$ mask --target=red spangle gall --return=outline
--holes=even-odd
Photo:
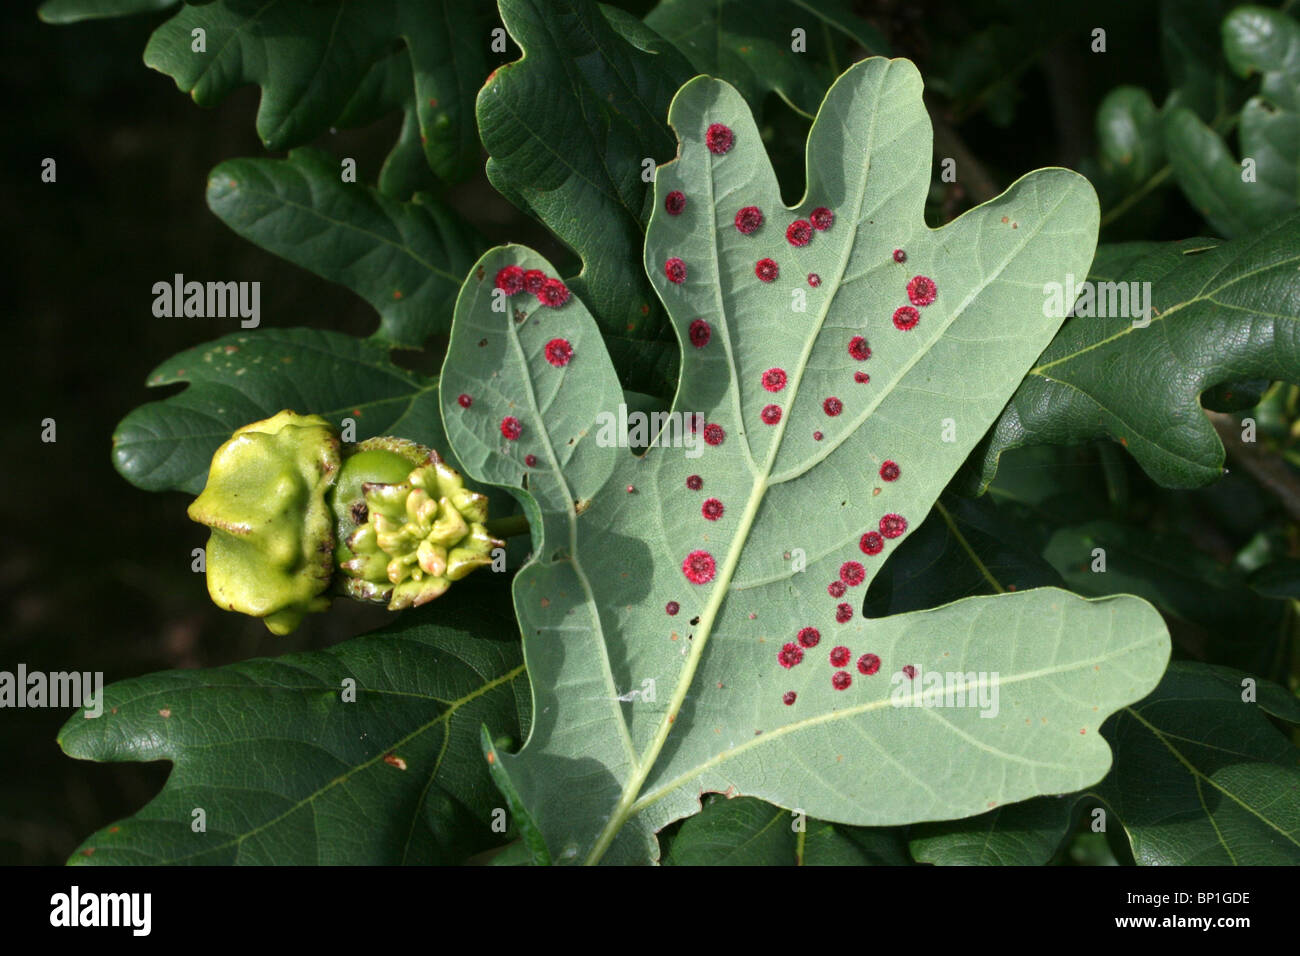
[[[847,603],[841,603],[837,605],[836,614],[836,621],[840,623],[846,623],[853,617],[853,608]]]
[[[473,400],[471,396],[462,392],[457,398],[457,402],[460,407],[467,409],[471,407]]]
[[[797,633],[797,640],[799,644],[806,648],[814,648],[819,642],[821,637],[820,633],[816,628],[810,627],[804,627]]]
[[[787,706],[792,706],[795,702],[797,698],[796,692],[792,691],[788,691],[783,694],[782,701]]]
[[[890,482],[898,480],[901,474],[901,470],[898,464],[891,460],[886,460],[882,464],[879,470],[880,477],[885,481]]]
[[[832,678],[832,685],[834,689],[840,691],[848,689],[852,682],[851,676],[847,671],[836,671]]]
[[[524,290],[524,270],[516,265],[510,265],[498,270],[495,279],[496,288],[512,296]]]
[[[523,273],[523,290],[531,294],[537,294],[541,289],[547,277],[541,270],[532,269],[528,270]]]
[[[775,425],[780,422],[782,415],[782,411],[780,406],[775,404],[768,404],[761,409],[760,413],[760,417],[764,424],[771,425]]]
[[[821,277],[815,273],[810,273],[807,278],[808,285],[811,287],[816,288],[820,286],[821,282]]]
[[[696,319],[691,322],[688,332],[691,344],[698,348],[702,348],[710,342],[711,334],[711,326],[706,320],[700,319]]]
[[[764,221],[764,217],[760,209],[755,206],[746,206],[737,211],[734,221],[736,229],[743,234],[748,235],[760,228]]]
[[[549,364],[557,368],[567,366],[573,355],[573,349],[571,344],[563,338],[555,338],[546,343],[544,350],[545,357]]]
[[[733,130],[721,123],[713,123],[707,127],[705,139],[707,147],[713,154],[722,155],[729,151],[732,147],[734,140]]]
[[[811,225],[808,221],[800,219],[793,222],[787,227],[786,234],[787,241],[792,245],[798,247],[806,246],[811,240],[813,231]]]
[[[705,426],[703,435],[705,442],[711,446],[716,446],[721,444],[725,438],[725,431],[721,426],[714,423],[711,423]]]
[[[794,667],[802,661],[804,654],[803,649],[796,643],[791,642],[784,645],[778,655],[778,661],[782,667],[788,669]]]
[[[907,331],[912,329],[918,324],[920,317],[918,310],[911,306],[901,306],[894,311],[892,318],[893,324],[898,329],[902,331]]]
[[[685,484],[690,490],[700,490],[703,484],[701,476],[697,475],[691,475],[687,477]]]
[[[764,389],[773,393],[781,391],[787,385],[787,374],[782,368],[770,368],[762,374],[761,382]]]
[[[634,485],[630,484],[626,486],[626,493],[631,494],[635,493],[636,490]]]
[[[855,561],[850,561],[843,564],[840,569],[840,578],[843,583],[849,586],[854,587],[862,584],[865,578],[865,570],[863,565]]]
[[[665,606],[666,613],[670,616],[674,616],[678,614],[680,610],[680,606],[678,602],[674,601],[669,601]]]
[[[877,532],[872,531],[863,534],[860,540],[860,549],[869,556],[873,556],[877,555],[883,551],[884,545],[884,538]]]
[[[500,430],[502,435],[508,440],[514,441],[518,439],[522,430],[520,421],[515,416],[505,416],[500,423]]]
[[[822,431],[813,431],[813,439],[816,441],[822,441],[824,437]]]
[[[843,597],[846,591],[846,586],[844,582],[840,580],[835,580],[828,584],[827,589],[828,594],[835,598]]]
[[[892,539],[899,537],[907,530],[908,525],[906,519],[899,514],[891,513],[883,516],[879,523],[880,532],[885,538]]]
[[[570,297],[570,293],[566,285],[558,279],[550,278],[545,280],[536,294],[538,301],[543,305],[550,308],[557,308],[565,304]]]
[[[865,338],[861,336],[855,336],[851,338],[848,347],[848,352],[853,358],[859,361],[865,361],[871,357],[872,352]]]
[[[763,258],[756,263],[755,270],[755,274],[762,282],[769,283],[775,281],[779,274],[779,268],[776,262],[769,258]]]
[[[830,651],[829,660],[831,665],[838,668],[846,666],[850,659],[851,653],[847,647],[843,646],[836,646]]]
[[[667,213],[674,216],[678,215],[684,210],[686,203],[686,198],[682,192],[674,190],[668,193],[665,199],[665,209]]]
[[[690,582],[697,584],[705,584],[712,580],[716,571],[716,566],[714,558],[708,551],[697,550],[688,554],[684,560],[682,566],[683,573]]]
[[[919,275],[914,277],[907,283],[907,294],[913,305],[924,307],[932,303],[937,295],[937,287],[934,281],[926,276]]]
[[[854,372],[854,381],[859,384],[866,384],[870,382],[870,377],[868,373],[862,372]]]
[[[525,456],[525,465],[530,468],[535,466],[537,463],[537,459],[535,455],[530,453]]]
[[[665,261],[664,272],[666,277],[675,284],[681,284],[685,281],[687,273],[686,265],[681,258],[673,257]]]
[[[840,415],[843,409],[843,404],[838,398],[833,396],[825,399],[823,403],[823,409],[826,415],[833,417]]]
[[[871,676],[878,672],[881,664],[879,657],[872,653],[865,653],[857,660],[857,668],[862,675]]]
[[[809,219],[813,228],[819,231],[824,231],[830,228],[833,222],[834,216],[831,210],[825,207],[819,207],[810,212]]]
[[[906,262],[907,258],[906,252],[901,249],[895,249],[892,255],[895,262],[900,264]]]
[[[910,680],[915,679],[916,671],[915,667],[909,664],[904,666],[901,670],[904,675]]]
[[[709,498],[702,504],[701,511],[703,517],[711,521],[716,521],[720,519],[724,512],[724,505],[718,498]]]

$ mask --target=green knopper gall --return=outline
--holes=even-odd
[[[206,570],[209,593],[217,606],[261,618],[271,632],[284,635],[295,629],[307,613],[326,610],[330,601],[323,596],[333,576],[334,519],[325,498],[340,469],[340,442],[334,429],[323,417],[283,411],[269,419],[241,427],[214,454],[204,490],[188,509],[189,518],[213,529],[206,550]]]
[[[339,485],[337,511],[353,522],[352,529],[343,540],[339,565],[343,592],[359,600],[386,603],[391,611],[420,605],[435,599],[475,568],[491,563],[491,551],[505,544],[491,535],[486,528],[488,513],[486,496],[467,490],[459,474],[443,462],[436,452],[392,439],[381,439],[386,445],[359,446],[356,457],[345,462]],[[365,471],[375,477],[382,469],[386,480],[367,480],[351,463],[358,460],[365,464]],[[397,479],[403,466],[407,472]],[[354,497],[359,486],[361,498]]]

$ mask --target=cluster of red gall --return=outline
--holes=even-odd
[[[779,665],[789,670],[804,661],[805,651],[815,648],[821,640],[820,632],[815,627],[804,627],[798,631],[795,641],[784,644],[777,656]],[[840,645],[831,649],[828,656],[830,666],[836,669],[831,679],[832,687],[836,690],[846,690],[852,685],[852,678],[846,669],[853,657],[849,647]],[[856,666],[859,673],[865,676],[872,676],[879,671],[881,664],[879,656],[873,653],[864,653],[857,659]],[[795,691],[789,691],[783,694],[783,702],[788,706],[793,705],[798,697]]]
[[[824,231],[830,228],[834,220],[834,213],[826,207],[818,207],[810,213],[808,219],[799,219],[790,223],[786,231],[787,242],[796,247],[806,246],[812,239],[815,231]],[[705,143],[711,153],[721,156],[730,151],[735,142],[734,131],[723,123],[712,123],[705,130]],[[765,220],[764,214],[759,207],[751,205],[739,208],[734,219],[735,228],[743,235],[751,235],[761,228]],[[759,281],[770,283],[778,279],[780,270],[778,263],[769,256],[756,261],[754,272]],[[688,272],[685,262],[679,257],[669,257],[664,264],[664,274],[669,281],[679,285],[685,282]],[[679,190],[672,190],[664,197],[664,209],[670,215],[678,217],[687,207],[687,197]],[[821,283],[820,275],[811,272],[807,278],[808,284],[816,289]],[[697,343],[693,336],[691,341],[699,347],[703,343]]]
[[[523,292],[535,295],[539,303],[548,307],[557,308],[565,304],[570,296],[570,292],[565,284],[557,278],[549,277],[543,272],[535,269],[525,270],[517,265],[510,265],[502,268],[496,273],[495,287],[510,297]]]

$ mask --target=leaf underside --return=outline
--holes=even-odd
[[[520,297],[504,312],[493,311],[493,277],[508,264],[555,274],[548,262],[520,246],[491,250],[460,295],[439,393],[450,440],[469,475],[516,491],[531,519],[536,558],[515,577],[514,591],[538,719],[522,751],[496,757],[557,862],[643,862],[657,859],[656,830],[699,811],[701,792],[743,793],[835,823],[881,825],[966,816],[1031,796],[1076,790],[1104,776],[1111,753],[1096,731],[1107,715],[1155,687],[1168,657],[1168,637],[1156,611],[1136,597],[1086,601],[1054,587],[979,598],[878,620],[860,618],[861,590],[900,541],[883,537],[877,554],[864,554],[862,535],[919,523],[1062,321],[1043,317],[1043,283],[1086,274],[1096,240],[1097,199],[1084,179],[1065,170],[1041,170],[939,231],[922,220],[931,138],[917,70],[908,62],[871,59],[852,67],[829,92],[808,139],[808,196],[792,209],[784,207],[749,111],[735,89],[702,76],[682,87],[669,111],[681,157],[658,170],[645,267],[672,320],[684,356],[674,411],[700,414],[715,445],[669,430],[639,459],[614,443],[621,390],[595,324],[578,299],[552,310]],[[919,696],[926,672],[970,674],[970,688],[1000,686],[999,716],[982,719],[975,708],[892,707],[891,687]],[[851,687],[836,691],[827,654],[837,645],[880,656],[880,672],[865,677],[850,662]],[[909,331],[891,321],[915,276],[933,278],[939,292]],[[785,227],[820,207],[833,211],[833,222],[800,248],[787,243]],[[821,642],[790,670],[777,657],[802,627],[817,627]],[[847,561],[863,564],[861,579],[840,600],[827,593]],[[712,577],[688,580],[683,563],[697,550],[712,557]],[[730,149],[714,154],[704,143],[711,124],[724,124],[735,137]],[[734,224],[739,209],[760,207],[764,224],[745,235]],[[763,388],[764,371],[780,366],[787,375],[778,392]],[[755,264],[764,257],[777,261],[780,276],[760,282]],[[666,275],[678,257],[687,271],[680,285]],[[674,191],[686,198],[676,216],[664,207]],[[901,467],[897,480],[881,480],[886,459]],[[455,403],[462,391],[475,398],[470,410]]]

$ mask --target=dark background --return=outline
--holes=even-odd
[[[0,214],[7,236],[0,501],[4,503],[0,534],[0,669],[103,671],[106,683],[158,670],[215,666],[247,658],[327,646],[378,624],[384,612],[339,601],[331,615],[314,615],[291,637],[274,638],[257,621],[220,611],[208,601],[202,577],[190,571],[191,549],[203,545],[207,534],[185,518],[186,496],[138,491],[117,475],[110,462],[110,437],[117,422],[133,407],[167,394],[143,387],[148,373],[171,354],[235,330],[230,320],[153,317],[151,285],[178,272],[201,279],[262,281],[262,326],[313,325],[366,336],[375,326],[374,312],[357,297],[243,241],[209,212],[203,199],[208,171],[229,157],[266,155],[253,131],[258,89],[245,87],[213,111],[200,110],[165,77],[144,67],[141,56],[150,32],[170,14],[53,27],[37,21],[34,5],[18,1],[3,8],[4,149]],[[1119,82],[1138,82],[1162,97],[1156,37],[1156,4],[1137,2],[1071,7],[1078,26],[1081,10],[1104,9],[1112,51],[1091,60],[1077,43],[1007,70],[1021,97],[1015,124],[998,128],[978,113],[961,123],[962,136],[1002,185],[1040,165],[1076,165],[1092,148],[1093,112],[1103,92]],[[54,741],[67,710],[0,710],[0,863],[62,863],[88,833],[145,805],[165,780],[167,764],[94,764],[65,758]],[[913,57],[924,72],[942,69],[942,51],[973,25],[963,4],[879,3],[863,5],[889,32],[896,54]],[[447,194],[492,240],[527,242],[555,261],[574,260],[544,232],[494,193],[481,175]],[[399,129],[395,117],[367,129],[328,136],[318,144],[357,157],[360,170],[377,170]],[[802,191],[802,161],[782,169],[789,198]],[[775,129],[799,132],[801,120],[769,110]],[[1197,224],[1165,218],[1170,237],[1196,234]],[[57,160],[57,184],[40,183],[41,160]],[[57,442],[40,441],[42,419],[56,420]],[[1055,3],[1043,3],[1044,16],[1060,17]]]

